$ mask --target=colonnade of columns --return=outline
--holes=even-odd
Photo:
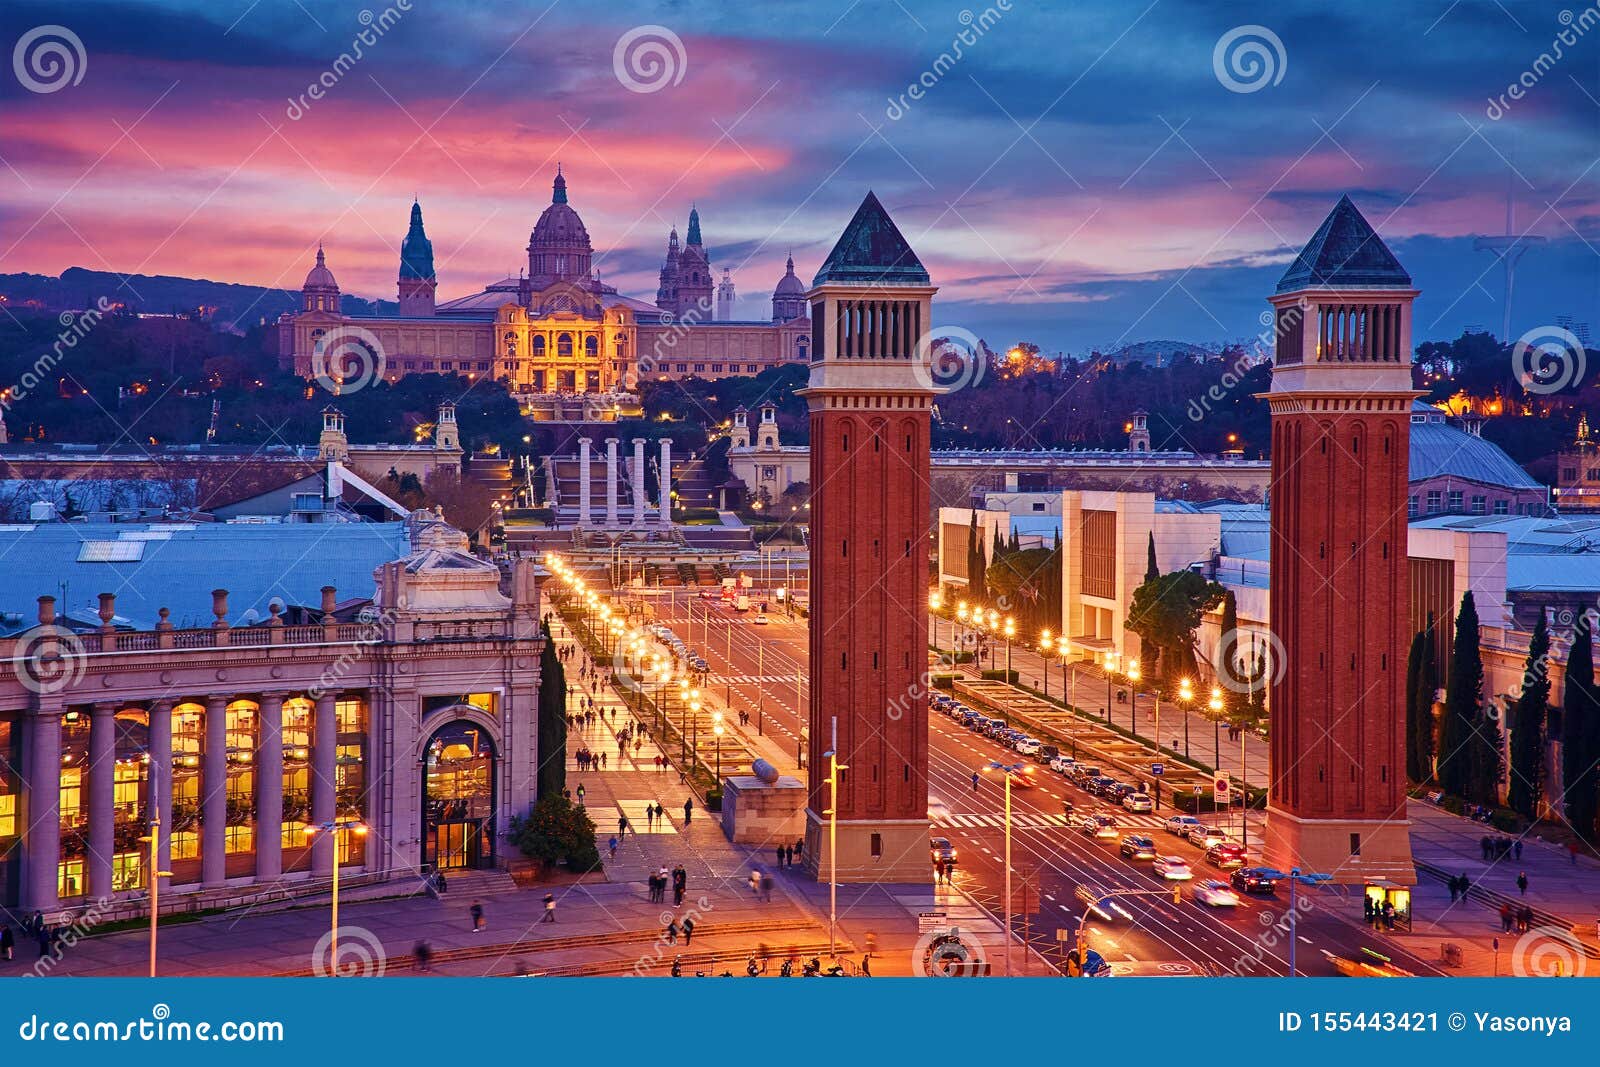
[[[659,493],[657,503],[653,506],[649,503],[646,482],[645,438],[634,438],[632,457],[625,460],[627,467],[625,477],[631,488],[632,509],[630,525],[636,527],[648,524],[651,510],[656,510],[656,521],[663,525],[671,524],[672,441],[664,437],[659,443]],[[619,460],[619,438],[606,438],[605,472],[604,527],[613,529],[622,526],[619,515],[619,488],[625,478]],[[578,491],[578,525],[588,528],[595,525],[592,479],[592,438],[578,437],[579,486]]]

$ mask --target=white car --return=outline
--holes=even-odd
[[[1217,844],[1226,842],[1230,839],[1224,831],[1201,824],[1197,824],[1188,828],[1185,836],[1189,842],[1203,849],[1208,849]]]
[[[769,624],[768,616],[764,613],[758,613],[753,620],[753,625],[765,625]]]
[[[1142,793],[1131,793],[1123,798],[1122,803],[1123,808],[1131,813],[1151,813],[1154,809],[1153,800],[1149,795]]]
[[[1192,815],[1176,815],[1167,819],[1165,826],[1167,833],[1186,838],[1190,828],[1202,825],[1200,821]]]
[[[1016,742],[1015,747],[1015,751],[1022,755],[1032,755],[1037,752],[1041,745],[1040,741],[1031,737],[1024,737]]]
[[[1240,903],[1239,897],[1228,884],[1214,879],[1208,879],[1197,884],[1194,889],[1195,900],[1212,907],[1234,907]]]
[[[1076,764],[1076,760],[1070,757],[1064,756],[1057,756],[1049,761],[1048,767],[1052,771],[1063,774],[1068,773],[1072,767]]]
[[[1153,868],[1155,873],[1164,879],[1176,881],[1189,880],[1193,877],[1192,872],[1187,861],[1177,856],[1158,856],[1154,862]]]

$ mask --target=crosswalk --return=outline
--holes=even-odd
[[[793,684],[796,680],[796,674],[766,674],[762,675],[713,673],[708,675],[708,681],[715,684],[771,684],[786,683]]]
[[[1004,829],[1005,819],[1002,814],[979,814],[945,814],[935,816],[932,820],[933,826],[944,828],[977,828]],[[1075,817],[1058,814],[1014,814],[1011,823],[1013,830],[1039,830],[1067,827]],[[1152,831],[1164,829],[1165,818],[1155,815],[1119,814],[1114,815],[1119,830],[1137,830]]]

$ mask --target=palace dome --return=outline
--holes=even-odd
[[[559,281],[585,281],[589,278],[592,247],[589,235],[579,215],[568,203],[565,179],[559,171],[554,181],[552,202],[540,216],[530,236],[529,247],[529,281],[535,289],[544,288]]]

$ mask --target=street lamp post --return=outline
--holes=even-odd
[[[1214,759],[1213,768],[1216,773],[1220,774],[1221,770],[1220,761],[1220,721],[1224,706],[1220,688],[1213,686],[1208,699],[1208,709],[1212,714],[1214,725]]]
[[[1016,632],[1015,620],[1008,616],[1004,621],[1002,632],[1006,643],[1006,659],[1007,685],[1014,684],[1015,680],[1012,674],[1012,642]]]
[[[716,753],[716,787],[720,795],[721,789],[720,756],[721,739],[725,732],[721,713],[715,713],[713,731],[715,737]]]
[[[1103,671],[1105,675],[1107,688],[1106,715],[1106,721],[1109,726],[1111,722],[1113,678],[1116,669],[1117,655],[1114,651],[1107,651],[1103,656],[1102,661]]]
[[[1014,938],[1012,908],[1012,820],[1011,775],[1022,770],[1022,764],[1003,764],[992,760],[985,769],[1000,773],[1004,782],[1004,908],[1005,936],[1005,973],[1008,977],[1013,974],[1012,955],[1012,942]]]
[[[1075,688],[1076,672],[1072,671],[1069,678],[1071,643],[1064,634],[1057,641],[1057,651],[1060,658],[1063,674],[1062,689],[1064,701],[1069,708],[1075,707]]]
[[[150,897],[149,977],[156,978],[157,962],[157,942],[159,907],[159,882],[162,877],[170,877],[172,872],[159,869],[160,808],[157,797],[155,775],[150,777],[149,802],[151,813],[149,837],[140,839],[149,841],[149,852],[148,881]]]
[[[1048,628],[1041,632],[1039,648],[1042,666],[1044,696],[1047,701],[1049,697],[1049,657],[1054,649],[1051,632]],[[1065,686],[1063,686],[1063,700],[1065,697]]]
[[[325,832],[333,834],[330,847],[333,852],[331,891],[331,933],[328,974],[335,977],[339,975],[338,963],[339,910],[340,860],[338,831],[348,830],[359,836],[366,835],[367,826],[359,820],[348,819],[331,821],[312,828],[311,833]]]
[[[1139,737],[1137,730],[1137,714],[1138,686],[1142,676],[1138,658],[1130,658],[1127,662],[1124,673],[1128,684],[1130,708],[1130,728],[1135,739]]]
[[[1184,750],[1186,759],[1190,758],[1189,733],[1189,715],[1190,707],[1194,698],[1194,693],[1190,679],[1184,678],[1179,681],[1179,692],[1178,696],[1183,713],[1184,733]]]
[[[940,650],[938,639],[938,625],[939,613],[944,605],[941,592],[935,591],[929,594],[929,602],[932,644],[936,652]]]
[[[829,762],[829,776],[825,780],[829,788],[829,807],[824,813],[829,819],[828,831],[829,869],[829,925],[830,955],[836,955],[837,885],[837,854],[836,841],[839,773],[849,767],[838,762],[837,743],[837,720],[835,716],[832,720],[832,746],[825,754]]]
[[[1289,927],[1289,977],[1295,977],[1297,973],[1296,959],[1297,935],[1297,886],[1302,883],[1313,886],[1330,881],[1333,875],[1322,873],[1304,873],[1297,867],[1292,869],[1287,873],[1273,869],[1267,869],[1260,873],[1274,881],[1288,880],[1290,884]]]

